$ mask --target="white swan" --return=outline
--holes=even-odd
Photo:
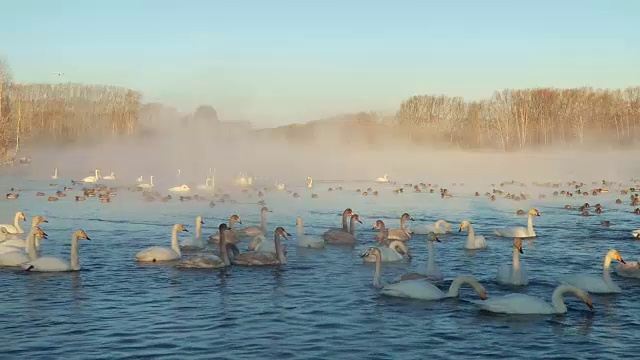
[[[87,234],[81,229],[74,231],[72,236],[71,247],[70,263],[68,263],[64,260],[54,257],[40,257],[35,260],[22,265],[26,270],[42,272],[53,272],[76,271],[80,270],[78,250],[78,243],[79,239],[83,239],[90,240]]]
[[[136,181],[139,183],[142,183],[143,181],[143,176],[139,176]]]
[[[416,272],[404,274],[396,278],[392,281],[393,283],[402,281],[420,279],[425,279],[436,282],[444,280],[444,276],[440,270],[435,260],[435,242],[441,242],[435,233],[432,232],[428,234],[427,240],[428,254],[428,258],[426,268],[422,267]]]
[[[202,216],[197,216],[195,224],[195,239],[187,239],[183,240],[181,246],[183,250],[192,249],[200,249],[204,247],[204,244],[202,240],[202,225],[204,224]]]
[[[465,283],[471,285],[478,294],[482,300],[486,299],[486,292],[483,286],[476,280],[469,276],[458,276],[452,283],[447,293],[442,292],[441,290],[431,283],[422,279],[407,280],[389,284],[383,284],[381,278],[381,266],[382,268],[381,254],[378,248],[370,248],[368,252],[363,255],[363,257],[373,255],[377,257],[373,285],[381,289],[381,293],[388,296],[418,299],[423,300],[436,300],[458,296],[461,285]]]
[[[307,188],[312,188],[313,186],[313,180],[309,175],[307,178]]]
[[[27,241],[26,252],[21,250],[17,250],[0,254],[0,266],[9,267],[14,267],[19,266],[30,261],[36,260],[38,256],[35,247],[35,243],[37,238],[41,238],[46,239],[48,235],[42,231],[38,226],[34,226],[30,232]]]
[[[632,262],[628,261],[630,262],[621,263],[615,266],[615,270],[616,274],[622,277],[635,278],[640,278],[640,261],[636,262]]]
[[[635,230],[631,233],[633,237],[634,238],[640,238],[640,229],[636,230]]]
[[[213,180],[211,178],[207,177],[205,181],[205,183],[203,186],[202,184],[197,186],[198,189],[203,190],[210,190],[210,191],[214,190],[213,184]]]
[[[26,248],[27,244],[28,237],[24,239],[10,239],[0,243],[0,253],[12,251],[11,249],[20,248]],[[32,232],[33,228],[37,226],[41,223],[49,223],[46,219],[41,216],[37,215],[32,220]],[[36,250],[39,250],[39,241],[36,246]],[[6,251],[2,248],[10,249]],[[30,232],[29,236],[32,233]]]
[[[275,243],[268,241],[264,234],[259,234],[254,237],[250,243],[247,248],[250,251],[261,252],[276,253]]]
[[[562,314],[567,312],[567,308],[564,302],[564,298],[565,294],[573,295],[584,301],[592,312],[594,309],[589,294],[585,291],[577,287],[564,284],[566,285],[559,285],[554,291],[552,295],[552,302],[548,303],[540,298],[524,294],[514,293],[485,300],[481,303],[478,303],[483,310],[495,313],[528,315],[539,314]]]
[[[297,233],[297,239],[298,243],[297,243],[299,247],[314,248],[324,248],[325,244],[324,240],[319,237],[307,235],[304,234],[303,221],[302,217],[298,216],[296,219]]]
[[[582,289],[591,293],[598,293],[602,294],[609,293],[621,293],[621,288],[611,280],[611,277],[609,269],[612,260],[616,260],[624,264],[625,263],[618,251],[614,249],[610,249],[607,253],[604,260],[603,271],[603,276],[601,277],[587,274],[576,274],[563,276],[559,279],[561,283],[572,285]]]
[[[22,211],[17,211],[14,216],[14,220],[13,224],[0,224],[0,229],[4,229],[3,232],[9,234],[20,234],[24,233],[24,229],[22,229],[20,225],[20,221],[26,221],[26,217]]]
[[[264,235],[267,233],[266,226],[266,217],[268,212],[272,212],[266,206],[262,206],[260,214],[261,224],[260,226],[249,226],[242,229],[236,229],[236,236],[247,237],[255,237],[260,235]]]
[[[93,176],[85,177],[82,181],[84,182],[93,183],[97,182],[100,178],[100,174],[99,176],[100,171],[101,170],[97,169],[95,171],[95,176]]]
[[[58,179],[58,171],[57,166],[55,169],[54,167],[54,172],[52,176],[51,177],[52,180],[54,180]]]
[[[182,185],[173,187],[168,189],[168,191],[173,192],[189,192],[190,190],[190,188],[185,184]]]
[[[153,180],[154,176],[150,176],[150,182],[148,183],[141,183],[137,185],[138,188],[147,189],[152,189],[154,186]]]
[[[381,262],[393,262],[402,261],[405,254],[409,260],[412,259],[412,256],[409,249],[407,247],[402,241],[396,240],[392,240],[388,246],[381,246],[377,247],[381,255]],[[378,257],[376,255],[369,253],[369,255],[363,256],[363,261],[371,263],[376,262]]]
[[[466,243],[465,248],[470,250],[479,249],[483,249],[487,247],[487,243],[485,237],[481,235],[476,235],[470,221],[464,220],[461,224],[459,228],[459,232],[464,230],[468,230],[467,242]]]
[[[523,286],[528,284],[528,279],[526,271],[520,264],[520,260],[519,255],[523,253],[522,246],[522,238],[514,238],[513,245],[513,259],[511,265],[506,264],[502,264],[498,267],[497,280],[498,284],[509,285]]]
[[[494,233],[496,236],[513,238],[515,237],[524,238],[537,237],[533,227],[533,217],[536,216],[540,216],[540,215],[537,209],[531,209],[528,213],[528,223],[527,228],[521,227],[513,227],[507,228],[500,230],[495,231]]]
[[[227,244],[225,238],[226,238],[225,233],[228,228],[226,224],[222,223],[219,227],[219,232],[221,235],[219,243],[219,251],[220,257],[213,254],[199,254],[193,258],[181,260],[176,264],[176,267],[181,268],[220,268],[230,266],[231,262],[228,253],[230,247],[235,248],[237,253],[237,248],[232,244]]]
[[[183,225],[179,224],[174,224],[172,231],[172,237],[171,248],[159,247],[151,247],[147,249],[136,254],[135,259],[139,262],[146,262],[169,261],[179,259],[181,256],[181,251],[178,242],[178,231],[189,232]]]
[[[383,177],[379,177],[374,181],[377,183],[387,183],[389,182],[388,175],[385,173]]]
[[[451,225],[447,221],[443,219],[439,219],[434,223],[426,225],[421,224],[410,228],[410,232],[417,234],[428,234],[432,232],[436,234],[444,234],[452,231]]]
[[[111,172],[110,175],[104,176],[103,179],[106,180],[113,180],[117,179],[115,177],[115,173],[113,172]]]

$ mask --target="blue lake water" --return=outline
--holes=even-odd
[[[549,188],[511,186],[505,189],[532,194],[531,200],[517,202],[503,198],[491,203],[485,196],[473,197],[473,193],[491,191],[491,186],[447,186],[455,196],[444,200],[436,193],[394,193],[392,185],[344,184],[344,191],[327,192],[328,184],[318,184],[312,189],[298,188],[300,199],[285,192],[268,191],[263,198],[271,210],[266,221],[271,232],[279,225],[294,235],[288,240],[288,263],[280,267],[233,267],[223,270],[181,270],[167,264],[137,265],[133,255],[149,246],[169,246],[173,223],[185,224],[193,237],[195,216],[204,216],[203,237],[207,237],[233,213],[240,216],[245,226],[259,224],[259,197],[232,191],[236,203],[218,203],[212,209],[207,201],[142,202],[141,194],[120,190],[111,204],[101,204],[95,197],[79,203],[72,199],[80,190],[69,191],[69,197],[53,203],[35,195],[36,190],[55,195],[48,181],[5,176],[0,179],[3,191],[17,185],[23,189],[18,200],[0,200],[0,222],[10,223],[15,211],[23,210],[29,219],[40,214],[50,221],[40,227],[50,236],[42,245],[43,254],[69,258],[71,231],[82,227],[93,240],[80,243],[81,271],[72,273],[29,273],[14,269],[0,269],[0,331],[6,336],[0,354],[5,358],[111,359],[115,358],[224,359],[252,358],[357,359],[443,359],[476,357],[522,359],[596,358],[601,359],[634,358],[640,349],[640,281],[611,275],[624,291],[620,295],[592,295],[595,313],[573,298],[567,298],[568,313],[561,316],[503,316],[484,313],[467,300],[479,299],[471,289],[462,287],[460,299],[426,302],[383,297],[371,286],[375,266],[363,264],[359,256],[373,243],[372,225],[378,218],[397,229],[400,215],[408,211],[419,224],[445,218],[454,225],[454,233],[441,236],[436,259],[446,279],[441,288],[446,289],[456,275],[471,274],[485,286],[489,297],[520,291],[549,300],[560,274],[575,273],[601,274],[604,254],[613,247],[626,259],[635,261],[640,253],[639,243],[630,238],[630,231],[639,227],[627,197],[615,191],[595,197],[554,198]],[[495,280],[498,264],[511,262],[512,240],[490,237],[492,231],[502,226],[526,226],[526,217],[514,214],[517,209],[537,208],[542,216],[534,219],[538,239],[525,241],[521,264],[528,269],[530,285],[518,289],[498,285]],[[354,248],[330,246],[323,250],[295,248],[296,216],[303,216],[307,234],[320,235],[329,227],[339,226],[341,212],[351,206],[365,224],[357,226],[358,243]],[[383,278],[390,279],[426,263],[425,236],[416,235],[409,243],[414,261],[383,266]],[[471,220],[477,233],[488,236],[488,249],[474,252],[465,251],[466,232],[457,233],[457,226],[465,218]],[[564,204],[580,205],[585,202],[603,204],[604,214],[587,217],[563,209]],[[380,190],[380,196],[361,197],[354,189],[370,187]],[[608,229],[599,223],[608,219],[613,223]],[[538,193],[549,194],[548,199],[537,200]],[[624,205],[614,204],[617,197],[624,199]],[[246,239],[239,248],[246,252]],[[320,196],[311,200],[312,191]]]

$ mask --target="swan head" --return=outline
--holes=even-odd
[[[228,229],[228,225],[225,223],[221,223],[218,228],[220,233],[224,232],[225,231]]]
[[[533,216],[540,216],[539,211],[536,209],[532,209],[528,211],[528,215]]]
[[[351,208],[348,208],[344,210],[343,215],[346,216],[351,216],[355,213],[354,212]]]
[[[296,221],[296,226],[298,226],[303,224],[303,218],[299,216],[297,216]]]
[[[414,220],[408,213],[404,213],[401,217],[401,219],[406,220],[414,221]]]
[[[522,239],[520,238],[514,238],[513,244],[514,248],[518,250],[520,254],[523,254],[522,243]]]
[[[272,211],[267,208],[269,207],[263,206],[261,209],[261,213],[272,212]]]
[[[277,227],[274,232],[274,233],[277,237],[278,235],[283,237],[283,238],[288,240],[287,236],[292,236],[282,227]]]
[[[184,225],[180,224],[176,224],[175,223],[174,228],[175,231],[188,232],[188,231],[185,227]]]
[[[80,239],[91,240],[84,230],[80,229],[77,229],[73,234],[74,237],[78,239]]]
[[[467,230],[471,224],[468,220],[464,220],[460,225],[458,232],[460,232],[464,230]]]
[[[21,211],[20,211],[16,213],[16,217],[21,220],[24,221],[26,221],[26,217],[24,213]]]
[[[429,232],[427,235],[427,237],[428,241],[441,242],[438,237],[434,232]]]
[[[44,217],[37,215],[32,220],[32,224],[33,226],[37,226],[40,223],[48,223],[48,222]]]
[[[204,225],[203,219],[202,216],[198,216],[197,219],[198,223],[202,225]]]
[[[381,220],[377,220],[375,223],[373,228],[371,229],[373,230],[377,230],[384,229],[385,227],[385,225],[383,221]]]
[[[626,263],[621,256],[617,250],[613,249],[612,249],[610,250],[609,250],[606,257],[610,259],[618,261],[624,264],[626,264]]]
[[[240,217],[237,215],[235,214],[231,216],[229,221],[232,222],[238,222],[236,223],[242,224]]]
[[[361,258],[370,257],[368,256],[373,256],[377,258],[381,258],[381,253],[379,249],[374,247],[370,248],[365,252],[365,253],[361,255]]]
[[[362,222],[359,216],[360,215],[354,214],[352,215],[351,216],[351,221],[355,221],[361,224],[362,224]]]

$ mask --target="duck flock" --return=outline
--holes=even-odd
[[[437,264],[435,247],[440,241],[439,236],[454,231],[451,223],[443,218],[433,223],[410,225],[416,222],[409,213],[402,213],[398,228],[388,227],[383,220],[376,220],[371,230],[376,231],[366,251],[361,255],[363,263],[375,263],[373,283],[381,295],[430,301],[459,296],[461,286],[470,286],[480,298],[469,301],[486,311],[505,314],[554,314],[568,312],[563,296],[575,296],[591,310],[595,310],[589,294],[621,293],[621,289],[612,279],[610,270],[611,262],[616,260],[615,273],[621,277],[640,278],[640,262],[625,262],[617,249],[609,249],[604,256],[603,276],[576,273],[557,277],[558,285],[551,293],[550,301],[521,293],[489,296],[481,283],[471,274],[458,274],[447,289],[442,289],[444,277]],[[282,225],[269,232],[266,219],[270,211],[264,200],[260,200],[260,225],[240,227],[243,223],[238,214],[230,214],[227,222],[219,224],[217,233],[204,240],[202,235],[203,215],[195,218],[195,237],[180,241],[179,235],[190,230],[183,224],[172,225],[170,246],[165,247],[161,240],[156,246],[138,250],[131,261],[161,263],[181,269],[217,269],[233,266],[287,266],[287,246],[282,243],[294,238]],[[91,240],[83,229],[75,230],[71,237],[71,252],[69,260],[41,255],[41,240],[48,237],[42,227],[49,221],[40,215],[33,216],[26,232],[22,225],[28,219],[24,211],[17,211],[12,222],[0,225],[0,267],[13,267],[35,272],[61,272],[81,270],[78,249],[80,240]],[[633,179],[629,185],[604,181],[587,184],[579,182],[525,184],[514,180],[491,185],[491,190],[483,194],[487,201],[523,201],[532,197],[527,192],[531,184],[538,192],[538,198],[563,197],[574,202],[579,196],[585,200],[578,205],[565,204],[566,211],[576,211],[583,216],[597,216],[606,212],[601,204],[592,206],[585,199],[619,194],[614,204],[622,208],[631,205],[631,213],[640,214],[638,190]],[[496,274],[497,284],[523,287],[529,284],[526,267],[521,264],[520,256],[523,252],[523,241],[535,239],[534,220],[542,215],[534,208],[517,210],[516,214],[527,216],[526,226],[508,227],[483,235],[477,234],[470,220],[461,220],[456,232],[466,232],[465,249],[473,251],[491,251],[487,245],[487,236],[513,242],[513,262],[500,265]],[[115,180],[114,173],[102,179],[97,170],[94,175],[79,181],[72,180],[69,186],[50,184],[56,195],[46,198],[52,201],[66,198],[68,193],[82,192],[72,198],[79,201],[94,197],[107,204],[120,190],[140,192],[144,201],[172,201],[171,197],[155,190],[152,176],[149,184],[143,184],[140,177],[136,186],[118,188],[97,183],[102,180]],[[342,212],[341,226],[328,229],[319,237],[305,234],[303,217],[296,217],[297,231],[295,246],[320,249],[328,246],[349,246],[362,245],[362,239],[356,236],[356,227],[363,224],[362,218],[349,207]],[[459,195],[481,197],[480,192],[466,192],[463,184],[451,184],[457,191],[426,183],[397,185],[385,176],[374,181],[380,189],[353,189],[362,196],[378,196],[425,192],[438,194],[443,200]],[[425,238],[428,251],[427,266],[423,270],[404,274],[394,279],[383,280],[383,264],[413,260],[411,248],[417,239]],[[234,202],[231,195],[213,191],[213,177],[207,179],[205,193],[192,195],[190,186],[184,184],[168,190],[182,193],[180,201],[208,201],[212,207],[217,203]],[[266,191],[288,191],[295,199],[306,193],[289,190],[282,183],[271,187],[244,187],[237,196],[262,197]],[[5,198],[19,201],[22,189],[12,188]],[[313,181],[309,177],[306,186],[311,198],[316,199],[319,195],[313,188]],[[629,229],[629,239],[640,237],[640,230]],[[248,242],[247,251],[239,251],[242,240]],[[338,186],[327,191],[351,191]],[[606,228],[612,224],[607,220],[599,223]],[[57,168],[52,179],[58,180]],[[47,196],[42,191],[35,196]]]

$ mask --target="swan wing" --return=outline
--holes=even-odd
[[[212,254],[200,254],[195,257],[190,259],[186,259],[179,261],[176,265],[177,268],[220,268],[225,266],[224,262],[217,256]]]
[[[613,286],[609,286],[604,280],[603,277],[593,275],[583,274],[576,274],[572,275],[568,275],[560,277],[559,281],[564,284],[572,285],[582,289],[590,293],[617,293],[621,292],[620,288],[612,283]]]
[[[410,298],[424,300],[435,300],[447,297],[447,295],[434,285],[429,282],[422,279],[417,279],[413,280],[408,280],[386,285],[381,291],[381,293],[388,296]]]
[[[4,231],[9,234],[18,234],[19,232],[17,228],[13,225],[9,224],[0,224],[0,229],[4,228]]]
[[[166,261],[175,260],[181,257],[177,252],[170,248],[158,247],[151,247],[138,253],[135,257],[137,261],[146,262]]]
[[[530,236],[527,229],[523,227],[508,227],[510,228],[505,228],[494,232],[494,235],[501,237],[511,237],[509,238],[518,237],[525,238]]]
[[[15,252],[24,252],[25,249],[20,247],[8,245],[1,244],[3,245],[0,245],[0,254]]]
[[[481,302],[473,302],[480,306],[483,310],[496,313],[509,314],[551,314],[556,313],[555,309],[550,304],[539,298],[524,294],[510,294],[502,296],[489,298]]]
[[[325,246],[325,244],[324,240],[318,237],[311,236],[305,235],[303,235],[298,237],[298,246],[302,247],[313,248],[321,248]]]
[[[640,262],[635,262],[627,261],[626,264],[619,263],[621,264],[616,265],[615,270],[616,274],[622,277],[636,278],[640,278]]]
[[[71,270],[70,264],[61,259],[53,257],[42,257],[33,261],[22,264],[23,268],[30,271],[45,272],[62,272]]]
[[[413,226],[409,229],[412,233],[424,235],[429,233],[429,232],[433,231],[431,226],[434,224],[426,225],[421,224],[419,225]]]
[[[26,241],[23,239],[10,239],[1,243],[0,246],[10,246],[14,247],[25,248],[26,246]]]
[[[263,229],[259,226],[250,226],[245,228],[236,230],[237,235],[239,236],[252,237],[260,235],[264,235],[264,233]]]
[[[234,263],[240,265],[268,265],[275,264],[279,263],[276,253],[260,252],[251,252],[237,255],[234,259]]]
[[[0,266],[5,266],[12,267],[19,266],[30,261],[30,259],[24,252],[16,251],[8,252],[0,254]]]

